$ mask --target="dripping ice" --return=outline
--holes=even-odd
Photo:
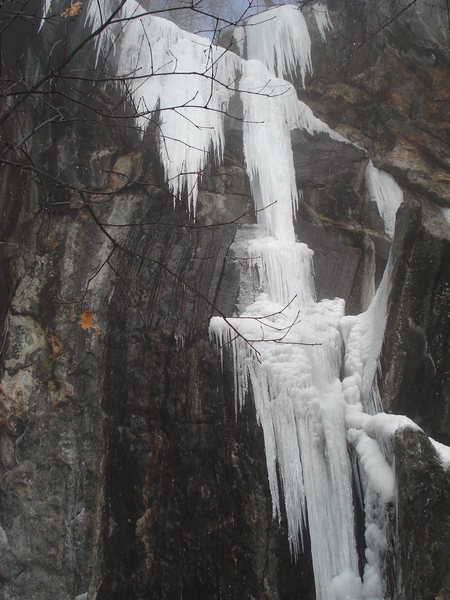
[[[97,61],[102,53],[107,53],[114,39],[113,52],[110,60],[114,63],[118,77],[127,77],[137,116],[137,123],[143,133],[158,112],[159,150],[166,180],[175,200],[183,195],[190,199],[190,208],[195,216],[199,178],[207,163],[212,160],[220,163],[223,155],[224,139],[224,122],[223,115],[233,94],[235,78],[241,61],[236,55],[212,44],[210,40],[184,31],[165,19],[143,13],[141,6],[133,0],[128,0],[116,18],[119,24],[105,29],[97,39]],[[101,17],[97,2],[91,0],[87,10],[86,22],[93,30],[101,24]],[[129,19],[124,27],[123,19]]]
[[[293,6],[284,5],[253,16],[247,22],[244,26],[237,28],[234,37],[241,52],[246,48],[246,59],[257,59],[262,62],[269,72],[278,77],[293,77],[298,72],[303,83],[307,74],[312,72],[311,53],[311,42],[306,22],[302,12]]]
[[[326,42],[326,36],[328,30],[334,29],[329,15],[327,6],[324,4],[316,3],[312,8],[316,23],[317,26],[323,41]]]
[[[299,201],[289,132],[298,127],[313,135],[321,131],[341,143],[348,142],[313,115],[309,107],[298,100],[294,87],[284,79],[299,75],[302,83],[312,70],[310,37],[303,14],[293,6],[283,6],[255,16],[233,34],[241,56],[213,45],[210,40],[182,31],[171,22],[145,14],[135,0],[127,0],[118,17],[120,23],[104,30],[97,40],[97,59],[107,56],[120,78],[138,72],[139,79],[130,77],[131,94],[138,111],[137,123],[143,132],[155,114],[159,115],[159,154],[174,200],[184,194],[190,198],[190,208],[195,214],[199,174],[211,159],[221,163],[224,145],[224,117],[233,94],[240,94],[244,112],[243,132],[245,161],[258,221],[245,243],[251,270],[259,276],[259,290],[255,297],[242,305],[238,315],[210,320],[210,333],[220,348],[227,347],[232,357],[237,411],[242,407],[251,384],[258,421],[262,428],[274,517],[280,517],[283,502],[287,520],[290,547],[294,558],[301,552],[303,528],[309,529],[317,596],[321,600],[384,598],[382,555],[387,543],[386,504],[395,500],[395,478],[388,451],[390,438],[398,428],[418,426],[405,417],[382,414],[376,379],[390,287],[390,264],[368,309],[360,315],[346,318],[343,299],[315,300],[311,249],[296,240],[293,221]],[[395,213],[403,195],[391,176],[369,164],[366,171],[367,194],[376,202],[389,236],[394,233]],[[354,449],[352,460],[357,460],[365,514],[366,555],[363,579],[359,575],[354,529],[352,467],[347,444]],[[313,7],[316,25],[323,40],[332,25],[326,6],[317,2]],[[102,23],[97,0],[91,0],[86,6],[86,24],[94,30]],[[449,461],[448,451],[436,445],[444,464]],[[112,10],[113,2],[104,2],[104,10]],[[51,8],[46,0],[43,15]]]

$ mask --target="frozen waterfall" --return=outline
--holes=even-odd
[[[389,438],[400,427],[416,427],[408,418],[382,414],[377,392],[376,375],[385,324],[389,285],[389,267],[366,313],[347,318],[343,299],[315,301],[312,251],[295,237],[293,221],[299,202],[291,144],[291,130],[298,128],[311,133],[323,132],[344,145],[347,141],[314,116],[309,107],[299,101],[293,85],[281,78],[299,75],[302,83],[312,70],[310,37],[304,16],[295,6],[283,6],[255,16],[234,32],[237,47],[249,60],[211,44],[210,40],[185,32],[166,20],[144,13],[137,1],[127,1],[116,22],[98,37],[98,56],[108,56],[120,77],[139,72],[139,79],[130,78],[130,89],[137,112],[137,123],[143,132],[157,110],[159,117],[160,158],[173,198],[188,194],[191,212],[195,214],[199,176],[209,161],[222,162],[224,143],[224,118],[233,95],[239,94],[243,107],[244,156],[258,221],[245,241],[249,268],[259,276],[259,291],[251,301],[241,303],[239,315],[211,318],[210,334],[223,354],[232,354],[237,412],[252,387],[258,422],[262,428],[274,517],[281,517],[283,502],[293,558],[301,552],[303,529],[309,530],[318,600],[383,599],[385,590],[382,556],[387,544],[387,504],[395,505],[395,478],[389,455]],[[403,195],[393,179],[369,165],[366,175],[368,194],[377,203],[388,234],[393,235],[395,212]],[[349,445],[357,462],[365,514],[366,557],[363,578],[360,577],[354,529],[353,474]],[[323,39],[332,26],[325,4],[316,3],[316,24]],[[87,10],[87,25],[95,29],[101,21],[98,2],[91,0]],[[118,41],[109,53],[112,40]]]

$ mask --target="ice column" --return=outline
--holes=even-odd
[[[340,299],[315,302],[312,272],[312,253],[307,246],[295,241],[293,214],[298,200],[289,130],[295,126],[312,127],[311,116],[298,101],[292,86],[273,77],[259,61],[247,61],[240,84],[244,113],[244,151],[258,222],[254,238],[248,244],[248,255],[259,274],[260,292],[255,301],[241,311],[240,315],[226,320],[216,317],[211,320],[210,331],[219,346],[229,345],[233,359],[237,407],[243,404],[250,381],[256,408],[257,418],[263,429],[269,482],[275,516],[280,512],[279,472],[292,552],[295,557],[301,549],[303,525],[307,524],[310,533],[317,597],[324,600],[362,597],[355,544],[350,462],[348,457],[345,422],[345,403],[339,378],[341,355],[340,323],[345,305]]]

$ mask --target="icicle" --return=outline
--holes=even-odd
[[[45,22],[45,18],[49,15],[51,7],[52,1],[53,0],[43,0],[42,12],[42,16],[40,24],[38,31],[42,31],[41,30]]]
[[[245,52],[245,26],[236,26],[233,31],[232,39],[237,49],[239,56],[243,57]]]
[[[337,142],[350,143],[350,141],[333,130],[321,120],[315,116],[309,106],[299,100],[296,107],[290,112],[291,122],[291,129],[299,128],[305,130],[311,135],[319,133],[325,133]]]
[[[268,234],[280,240],[295,242],[295,238],[292,215],[298,201],[288,116],[296,108],[297,100],[295,91],[291,85],[284,81],[273,78],[259,61],[250,61],[244,64],[243,75],[239,85],[244,109],[244,152],[247,170],[252,188],[252,194],[256,209],[258,222],[264,225]]]
[[[250,18],[245,26],[245,35],[248,59],[257,59],[264,63],[270,72],[278,77],[288,77],[292,78],[299,72],[303,84],[308,73],[312,73],[311,54],[311,42],[306,22],[302,13],[297,7],[284,5],[259,14]]]
[[[328,30],[334,29],[329,15],[328,9],[326,5],[321,3],[318,3],[313,6],[313,11],[317,26],[323,41],[326,42],[326,34]]]
[[[138,125],[143,132],[153,120],[156,111],[159,116],[158,130],[160,153],[166,179],[175,200],[185,193],[189,197],[191,209],[195,216],[199,177],[211,157],[218,162],[222,160],[224,141],[223,118],[233,91],[233,84],[241,62],[237,56],[213,45],[210,40],[182,31],[173,23],[161,18],[144,14],[139,4],[133,0],[128,0],[116,19],[117,23],[105,29],[97,39],[97,61],[100,55],[109,55],[109,60],[116,63],[115,67],[117,80],[126,79],[132,97]],[[98,27],[106,15],[100,15],[98,3],[91,0],[85,22],[92,28]]]
[[[314,288],[312,278],[312,252],[306,245],[293,242],[281,242],[274,238],[267,237],[253,240],[249,245],[248,251],[254,265],[259,267],[261,286],[272,294],[271,300],[285,305],[295,300],[295,306],[303,304],[314,297]]]

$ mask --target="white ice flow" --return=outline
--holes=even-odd
[[[244,153],[259,223],[255,238],[248,242],[248,253],[252,267],[259,270],[260,294],[238,317],[226,319],[214,317],[209,328],[219,347],[230,347],[233,355],[237,406],[242,406],[250,381],[256,408],[257,418],[263,429],[270,489],[272,494],[274,515],[281,514],[277,470],[280,476],[292,553],[296,556],[301,548],[303,526],[307,525],[310,533],[317,597],[325,599],[362,596],[354,534],[351,467],[348,455],[345,421],[345,402],[339,377],[342,349],[340,322],[344,313],[344,302],[338,299],[315,302],[311,263],[312,253],[307,246],[296,242],[293,224],[293,212],[298,201],[289,129],[301,126],[307,129],[308,123],[292,88],[280,95],[241,94],[244,110]],[[259,62],[249,60],[244,66],[240,87],[246,90],[268,89],[266,68]],[[272,78],[269,90],[282,89],[283,82]]]
[[[383,171],[376,169],[370,161],[365,173],[366,182],[371,200],[375,201],[377,205],[379,213],[383,220],[386,233],[391,237],[394,233],[396,212],[403,200],[403,192],[391,175]]]
[[[326,5],[320,3],[316,3],[312,8],[318,29],[324,42],[326,41],[326,34],[328,30],[334,29],[329,15],[328,9]]]
[[[236,93],[242,102],[245,161],[258,221],[245,245],[250,267],[260,277],[258,294],[241,307],[240,314],[227,319],[213,317],[209,332],[222,350],[230,351],[233,362],[237,411],[243,404],[251,384],[258,422],[262,426],[274,516],[280,516],[283,498],[291,549],[295,558],[301,550],[303,529],[310,531],[317,600],[376,600],[385,597],[381,556],[387,544],[387,504],[395,504],[395,481],[389,453],[389,439],[398,428],[416,426],[406,418],[381,414],[375,378],[385,325],[389,285],[389,267],[368,310],[357,317],[344,317],[344,300],[338,299],[315,301],[311,249],[296,240],[293,221],[299,199],[296,185],[290,131],[300,127],[312,135],[321,131],[341,143],[348,142],[315,117],[309,107],[299,101],[293,85],[279,78],[299,73],[302,80],[312,70],[309,33],[302,13],[293,6],[282,6],[252,18],[234,35],[242,51],[246,48],[248,61],[213,44],[207,39],[183,31],[168,21],[145,13],[136,0],[128,0],[110,25],[97,38],[97,62],[105,61],[121,82],[127,82],[142,132],[157,118],[160,157],[169,187],[175,199],[184,193],[190,200],[190,209],[195,213],[199,175],[210,160],[221,161],[224,147],[224,117]],[[393,179],[369,165],[366,178],[369,193],[377,202],[388,232],[392,233],[396,209],[402,196]],[[361,581],[355,539],[351,464],[347,445],[352,445],[360,476],[361,497],[365,507],[366,563]],[[111,13],[118,2],[91,0],[85,4],[86,24],[94,31]],[[324,4],[316,4],[316,22],[322,37],[332,25]]]
[[[246,51],[246,58],[251,59],[258,59],[265,65],[269,72],[279,77],[292,78],[298,73],[303,83],[307,74],[312,72],[311,55],[311,42],[306,22],[301,10],[291,5],[284,5],[250,17],[244,26],[236,28],[234,37],[242,55]]]

